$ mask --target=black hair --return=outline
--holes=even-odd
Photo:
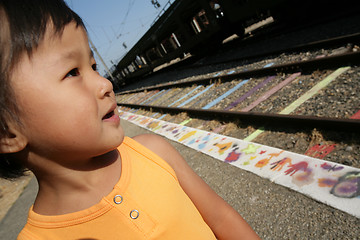
[[[10,135],[7,122],[11,121],[17,124],[22,125],[18,117],[19,109],[16,103],[16,99],[10,84],[10,80],[11,74],[22,56],[25,52],[30,57],[40,44],[45,35],[48,25],[52,26],[56,34],[61,35],[66,25],[71,22],[75,22],[77,26],[85,27],[83,22],[79,16],[69,8],[63,0],[0,0],[0,140]],[[0,154],[0,177],[10,179],[16,178],[24,175],[26,170],[20,163],[14,159],[14,154]]]

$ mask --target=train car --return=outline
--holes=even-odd
[[[167,10],[153,25],[145,34],[123,58],[117,65],[113,74],[116,78],[126,80],[135,79],[138,77],[143,76],[153,71],[153,69],[176,58],[181,57],[188,52],[195,48],[199,44],[210,37],[220,30],[220,28],[215,15],[206,1],[180,0],[182,1],[175,1]]]
[[[152,72],[155,68],[172,60],[178,58],[183,58],[187,53],[196,54],[205,52],[212,46],[220,42],[230,34],[235,33],[240,33],[244,32],[245,22],[253,18],[258,18],[262,15],[269,12],[270,6],[276,6],[285,0],[274,0],[270,1],[264,0],[242,0],[238,1],[228,0],[176,0],[165,12],[151,27],[145,34],[121,60],[116,66],[112,74],[120,84],[128,83],[146,75]],[[256,6],[265,6],[260,10],[256,10]]]
[[[303,16],[313,16],[318,13],[319,9],[327,9],[332,8],[331,1],[320,0],[316,1],[304,0],[211,0],[176,0],[158,19],[144,35],[116,65],[113,69],[112,74],[116,79],[117,85],[128,84],[151,73],[157,68],[175,59],[180,59],[189,54],[194,55],[205,53],[209,51],[227,37],[235,33],[240,37],[244,35],[245,28],[254,22],[262,20],[270,16],[281,19],[285,22],[291,19],[299,19]],[[296,9],[301,9],[301,11],[296,11]]]

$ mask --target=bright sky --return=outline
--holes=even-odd
[[[156,9],[150,0],[69,0],[65,0],[69,7],[73,9],[83,20],[87,28],[89,36],[109,69],[113,65],[111,61],[116,64],[121,58],[143,35],[150,27],[154,20],[169,0],[157,0],[161,7]],[[95,58],[98,64],[100,74],[105,75],[105,68],[95,54]],[[123,47],[124,42],[128,49]],[[173,0],[169,2],[175,2]]]

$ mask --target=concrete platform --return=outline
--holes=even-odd
[[[301,194],[270,182],[255,175],[195,151],[175,142],[171,142],[175,148],[179,150],[189,164],[215,191],[235,208],[249,223],[260,236],[263,239],[358,239],[360,231],[360,219],[315,201]],[[26,221],[27,211],[35,196],[37,189],[36,181],[32,180],[28,186],[0,224],[0,239],[14,240]],[[144,133],[150,133],[150,132],[126,121],[122,120],[122,125],[127,136],[133,136]]]

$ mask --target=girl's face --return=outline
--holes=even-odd
[[[76,27],[75,23],[71,23],[66,26],[62,35],[55,35],[49,26],[43,40],[30,58],[25,54],[13,73],[11,81],[21,113],[20,119],[23,125],[22,132],[27,139],[29,152],[36,155],[59,161],[89,158],[103,154],[116,148],[123,140],[123,131],[120,125],[120,120],[117,114],[115,95],[110,81],[100,76],[96,70],[96,63],[89,47],[86,33],[82,27]]]

